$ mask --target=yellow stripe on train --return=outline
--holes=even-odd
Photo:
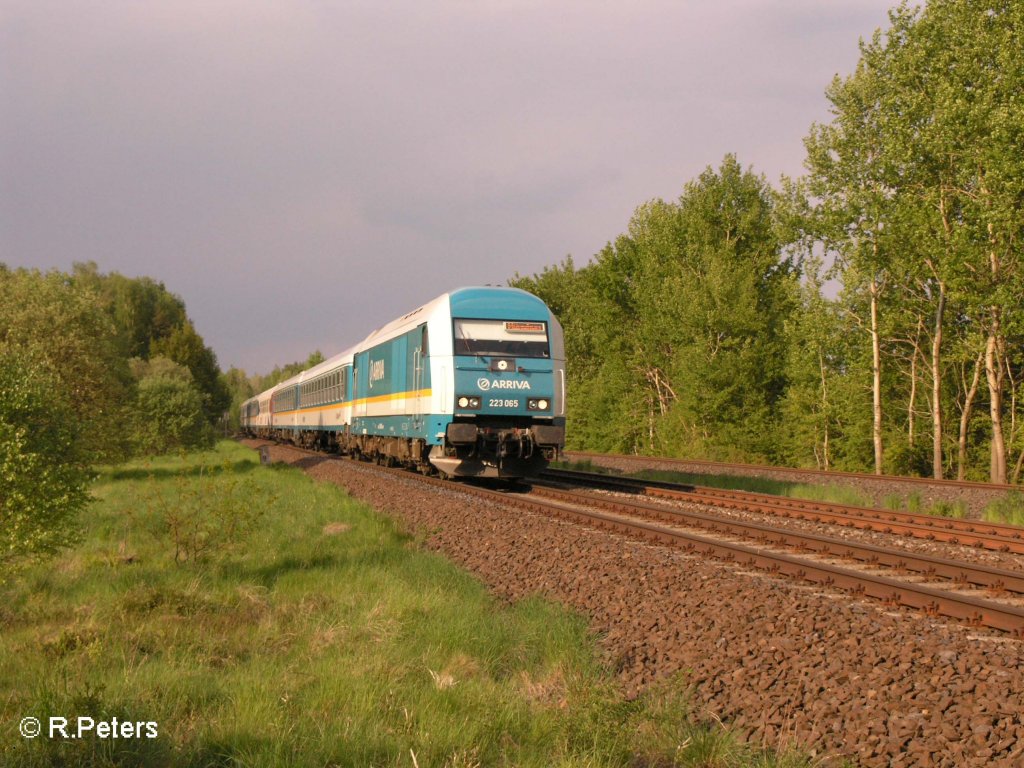
[[[310,406],[284,411],[271,412],[273,416],[281,416],[298,413],[309,413],[366,404],[385,402],[401,399],[428,397],[432,396],[432,389],[424,389],[422,390],[388,394],[318,406]]]

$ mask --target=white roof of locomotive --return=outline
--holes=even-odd
[[[402,334],[425,322],[440,310],[450,314],[449,292],[441,295],[412,311],[372,332],[358,345],[354,348],[357,352],[374,344]]]

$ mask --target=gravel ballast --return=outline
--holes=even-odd
[[[538,593],[587,614],[629,695],[635,694],[652,681],[680,673],[691,687],[698,716],[726,721],[752,741],[774,747],[800,746],[826,761],[846,757],[863,766],[1024,766],[1024,642],[1001,635],[975,630],[800,583],[490,503],[452,489],[427,486],[410,478],[379,475],[372,466],[316,456],[281,445],[270,448],[271,459],[296,464],[317,480],[336,483],[375,508],[426,534],[426,544],[476,574],[497,594],[512,601]]]

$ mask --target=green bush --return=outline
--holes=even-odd
[[[902,443],[893,446],[886,454],[887,471],[894,475],[914,477],[929,477],[932,473],[932,453],[930,447],[922,444],[911,446]]]
[[[961,500],[957,500],[956,502],[938,501],[928,511],[929,514],[944,517],[962,519],[966,518],[967,514],[967,508],[965,503]]]
[[[76,540],[76,517],[89,500],[86,490],[88,475],[78,456],[79,444],[74,412],[63,399],[63,390],[41,364],[24,353],[0,346],[0,582],[24,565],[52,554]]]
[[[181,450],[208,448],[213,444],[213,433],[204,413],[204,399],[196,386],[188,381],[164,375],[154,375],[143,378],[139,383],[135,406],[133,441],[138,452],[145,455],[159,455]]]
[[[0,344],[28,359],[52,381],[80,428],[76,435],[76,448],[92,462],[122,461],[128,454],[124,439],[125,406],[131,403],[132,380],[126,362],[119,348],[115,328],[98,295],[87,287],[78,285],[67,275],[56,271],[45,273],[22,269],[10,271],[0,262]]]

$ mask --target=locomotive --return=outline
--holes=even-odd
[[[561,325],[547,306],[537,297],[515,288],[469,287],[451,291],[376,330],[357,345],[247,400],[241,407],[241,431],[251,436],[288,441],[303,447],[342,453],[391,465],[402,465],[447,477],[516,478],[533,474],[555,459],[565,444],[565,355]]]

